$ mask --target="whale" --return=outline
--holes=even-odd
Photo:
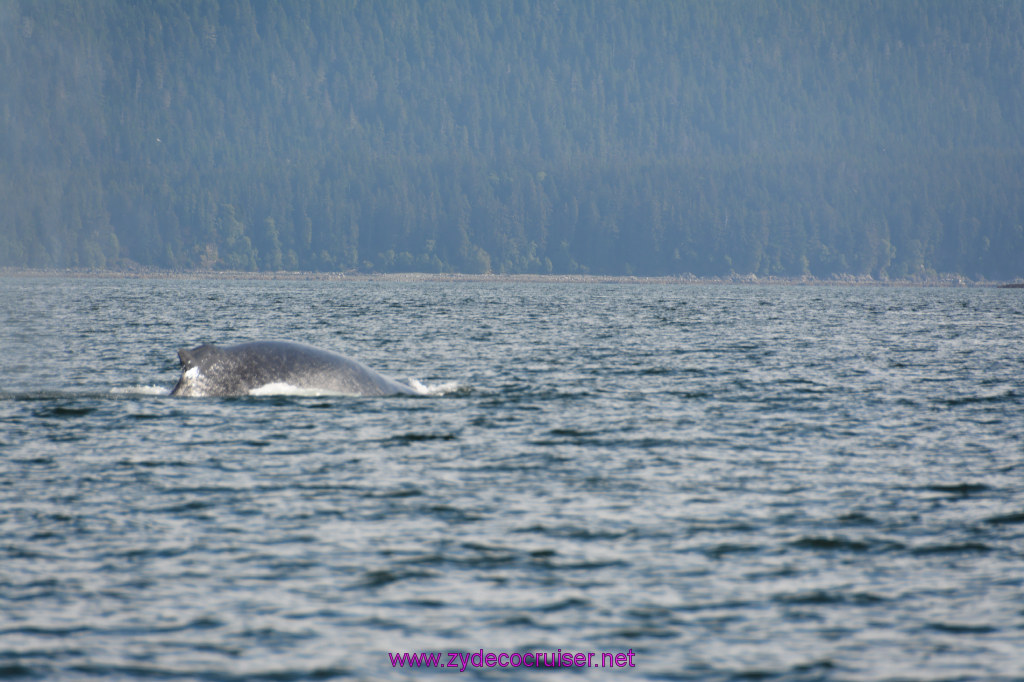
[[[388,378],[354,360],[333,352],[290,341],[258,341],[223,347],[211,344],[204,344],[191,349],[183,348],[177,351],[183,373],[169,395],[189,397],[227,397],[251,395],[260,390],[280,384],[294,389],[358,396],[417,395],[417,391],[410,386]]]

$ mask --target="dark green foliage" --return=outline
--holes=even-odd
[[[525,0],[121,1],[0,0],[0,265],[193,268],[723,275],[731,272],[790,276],[846,273],[921,278],[947,272],[1002,280],[1024,275],[1024,1],[865,0],[856,2],[628,0]]]

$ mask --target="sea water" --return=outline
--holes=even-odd
[[[492,281],[300,281],[6,277],[0,280],[0,678],[210,680],[403,679],[742,680],[1022,679],[1024,671],[1024,294],[1020,290]],[[284,394],[198,399],[168,397],[179,374],[177,348],[287,338],[347,355],[390,377],[417,383],[428,395],[379,398]]]

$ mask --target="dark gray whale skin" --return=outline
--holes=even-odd
[[[272,383],[284,383],[298,388],[319,390],[347,395],[374,396],[418,393],[411,387],[384,377],[358,362],[335,353],[293,342],[279,341],[259,341],[224,347],[206,344],[191,349],[182,349],[178,351],[182,372],[181,378],[171,392],[172,396],[214,397],[247,395],[253,390]]]

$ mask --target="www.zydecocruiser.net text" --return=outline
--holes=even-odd
[[[454,669],[464,673],[468,668],[495,667],[530,667],[547,668],[564,667],[587,668],[612,668],[635,667],[634,658],[635,652],[631,649],[626,652],[564,652],[560,649],[555,652],[486,652],[482,649],[475,652],[446,652],[388,653],[391,664],[394,668],[427,668]]]

